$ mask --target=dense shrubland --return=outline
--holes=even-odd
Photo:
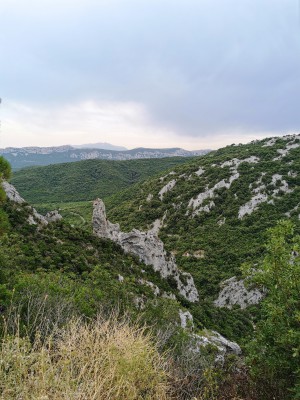
[[[123,229],[140,228],[147,229],[155,219],[166,215],[165,225],[160,234],[169,252],[174,252],[179,266],[194,276],[201,298],[199,303],[191,304],[179,295],[171,279],[165,281],[149,267],[143,265],[134,257],[123,253],[122,249],[112,242],[94,237],[88,230],[61,221],[41,229],[27,223],[29,210],[6,201],[2,193],[0,209],[4,218],[0,222],[0,298],[2,353],[0,393],[3,399],[18,398],[17,390],[23,390],[24,399],[105,398],[203,400],[287,400],[300,398],[299,385],[300,324],[299,219],[295,207],[299,201],[299,149],[292,149],[282,162],[272,160],[286,142],[279,139],[274,147],[262,147],[260,142],[245,146],[231,146],[175,169],[177,176],[182,175],[175,188],[159,200],[157,194],[163,184],[156,178],[109,198],[108,207],[111,218],[120,223]],[[194,316],[195,332],[200,333],[203,328],[214,329],[242,345],[245,358],[227,357],[222,365],[215,362],[215,349],[208,346],[201,354],[191,351],[189,332],[179,327],[178,308],[188,309]],[[185,206],[192,197],[231,174],[228,168],[219,169],[210,166],[236,157],[244,158],[250,155],[260,156],[261,162],[252,166],[241,163],[238,167],[241,179],[232,183],[230,190],[219,189],[215,201],[216,206],[210,213],[200,214],[193,218],[186,216],[186,207],[169,207],[179,199]],[[232,309],[214,307],[212,303],[219,290],[219,282],[234,275],[251,275],[252,284],[267,288],[267,295],[259,307],[255,306],[242,310],[237,306]],[[243,219],[237,219],[238,208],[251,198],[250,186],[260,178],[268,186],[272,175],[279,172],[294,191],[285,196],[278,196],[275,205],[264,203],[255,212]],[[166,292],[175,295],[176,299],[156,297],[149,287],[140,283],[139,279],[150,281]],[[0,166],[4,178],[9,176],[9,166],[4,162]],[[201,179],[192,173],[198,170],[200,164],[206,171]],[[144,345],[147,349],[148,365],[142,363]],[[99,346],[102,358],[94,359],[95,346]],[[84,336],[91,346],[87,348],[78,344]],[[142,310],[136,306],[135,298],[142,299]],[[96,370],[105,378],[97,380],[93,376]],[[187,252],[199,252],[200,257],[186,256]],[[217,221],[226,217],[226,223],[218,225]],[[149,193],[156,194],[150,201],[146,200]],[[292,168],[298,175],[288,174]],[[182,174],[192,175],[186,180]],[[280,218],[286,219],[276,225]]]
[[[246,347],[249,365],[251,365],[251,371],[258,385],[262,389],[265,396],[269,396],[265,391],[272,391],[274,398],[289,398],[289,394],[295,398],[300,398],[300,254],[300,236],[294,234],[294,228],[290,221],[280,221],[277,226],[269,231],[267,246],[267,253],[262,263],[258,266],[257,270],[253,272],[253,266],[249,264],[243,266],[244,275],[251,276],[251,281],[267,289],[267,295],[261,306],[261,317],[257,323],[253,339],[248,342]]]
[[[2,207],[10,223],[0,238],[0,296],[1,366],[0,395],[5,399],[16,399],[22,394],[24,399],[51,398],[55,399],[74,398],[90,399],[97,398],[127,399],[158,398],[180,398],[200,394],[203,389],[204,372],[212,368],[214,350],[208,351],[206,356],[194,355],[194,362],[190,365],[188,337],[180,327],[178,311],[181,306],[177,300],[155,297],[151,289],[138,283],[138,278],[148,279],[167,292],[172,293],[172,287],[150,268],[141,264],[133,257],[124,254],[122,250],[111,241],[98,239],[85,231],[62,222],[50,224],[42,229],[27,222],[29,209],[6,201]],[[91,347],[89,352],[108,351],[88,358],[85,354],[87,349],[78,345],[83,336],[99,347]],[[136,296],[146,300],[142,313],[134,304]],[[95,367],[100,378],[92,383]],[[110,361],[109,365],[101,364],[107,357]],[[122,339],[118,331],[124,334],[124,342],[117,343]],[[120,352],[120,347],[124,346],[124,358]],[[103,323],[108,325],[107,331],[103,330]],[[101,336],[102,343],[94,343]],[[119,274],[125,279],[121,282],[118,278]],[[108,334],[111,343],[105,342]],[[78,353],[72,353],[75,345]],[[101,309],[101,324],[98,320]],[[118,322],[114,316],[117,312]]]
[[[4,158],[0,156],[0,235],[5,232],[8,228],[8,219],[6,214],[2,207],[5,201],[5,193],[1,185],[1,181],[4,179],[9,179],[11,175],[11,169],[10,165]]]
[[[132,160],[126,161],[90,160],[39,167],[26,168],[15,172],[11,182],[25,199],[32,204],[42,203],[65,202],[75,202],[87,200],[93,200],[97,197],[107,197],[138,182],[140,182],[163,171],[189,161],[184,157],[173,157],[169,158]]]
[[[178,266],[182,269],[192,273],[201,298],[200,304],[191,307],[193,313],[202,324],[219,331],[226,336],[236,340],[247,333],[251,334],[252,326],[251,320],[256,319],[258,312],[255,306],[244,311],[237,309],[230,311],[213,307],[212,302],[218,295],[220,282],[233,276],[241,276],[240,267],[244,262],[257,263],[262,261],[265,252],[266,232],[268,228],[274,227],[279,219],[286,218],[288,212],[291,220],[295,225],[295,234],[300,233],[299,212],[295,208],[299,204],[300,192],[300,147],[291,149],[282,160],[273,160],[279,155],[277,150],[286,147],[287,140],[279,138],[273,146],[262,147],[268,140],[237,146],[228,146],[173,169],[174,173],[162,181],[158,178],[153,178],[110,197],[106,203],[108,216],[111,221],[120,223],[122,230],[129,230],[133,228],[148,229],[156,218],[161,218],[165,215],[164,225],[160,232],[160,237],[163,241],[167,250],[175,254]],[[235,158],[242,160],[251,156],[259,157],[259,162],[251,164],[245,162],[238,165],[237,170],[240,175],[239,179],[233,181],[229,190],[223,188],[215,190],[214,205],[209,212],[202,212],[192,217],[188,205],[190,200],[206,190],[206,185],[210,188],[223,179],[227,179],[233,174],[228,167],[219,167],[222,163]],[[273,204],[266,202],[260,204],[256,211],[239,220],[238,216],[239,208],[250,200],[253,196],[252,190],[259,186],[258,182],[259,178],[269,191],[278,188],[279,182],[276,186],[270,185],[273,174],[280,174],[292,191],[288,193],[279,192]],[[175,187],[160,200],[158,194],[161,188],[172,179],[177,179]],[[185,256],[199,251],[204,255],[201,257]],[[201,167],[206,171],[200,176],[195,173]],[[203,206],[210,202],[211,198],[204,200]],[[153,196],[150,202],[147,199],[150,192]]]

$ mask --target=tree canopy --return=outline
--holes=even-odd
[[[290,221],[280,221],[276,227],[268,230],[269,239],[267,243],[267,254],[262,263],[254,273],[250,265],[244,266],[244,271],[247,275],[252,274],[252,280],[267,290],[266,298],[262,303],[262,319],[257,323],[254,338],[248,345],[249,359],[253,374],[268,388],[277,391],[269,398],[280,398],[284,399],[295,398],[300,399],[300,258],[299,254],[300,248],[300,237],[294,235],[294,227]]]

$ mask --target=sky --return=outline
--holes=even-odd
[[[127,147],[181,147],[188,149],[218,148],[228,144],[247,142],[265,137],[300,132],[300,0],[0,0],[0,96],[2,100],[0,107],[0,147],[45,146],[105,142]]]

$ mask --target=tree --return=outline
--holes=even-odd
[[[276,227],[268,230],[269,239],[266,246],[267,254],[262,263],[254,273],[253,268],[248,265],[243,267],[244,273],[251,276],[251,280],[257,284],[263,286],[267,291],[267,295],[261,305],[262,317],[255,330],[255,337],[247,346],[249,363],[253,374],[257,381],[263,383],[266,389],[264,398],[281,399],[300,398],[300,254],[300,237],[294,235],[294,227],[290,221],[280,221]]]
[[[11,175],[11,167],[9,163],[4,157],[0,156],[0,179],[9,179]]]
[[[11,174],[11,167],[8,161],[1,156],[0,157],[0,235],[7,229],[8,225],[8,221],[7,216],[3,209],[1,207],[4,201],[5,201],[6,195],[2,187],[1,183],[3,179],[9,179],[9,178]]]

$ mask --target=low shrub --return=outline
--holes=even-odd
[[[95,399],[104,400],[166,399],[168,390],[165,360],[158,352],[150,334],[143,329],[114,316],[107,319],[99,317],[96,321],[88,323],[78,318],[70,321],[65,327],[53,331],[46,340],[41,340],[38,333],[32,342],[28,337],[21,337],[17,332],[13,335],[5,334],[2,340],[0,352],[0,391],[1,399],[10,400],[16,399],[29,400],[33,399],[48,400],[90,400]]]

